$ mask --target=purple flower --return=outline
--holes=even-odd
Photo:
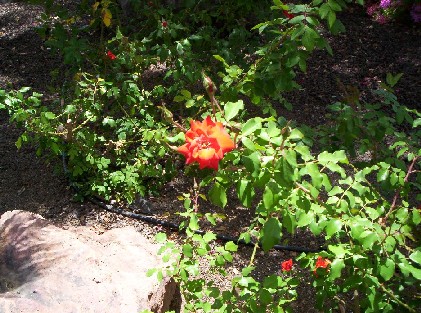
[[[376,5],[372,5],[368,7],[366,12],[368,12],[366,13],[370,16],[373,16],[378,8],[378,6]]]
[[[412,18],[415,23],[420,23],[421,21],[421,5],[419,2],[418,4],[414,4],[411,9],[410,14]]]
[[[381,24],[386,24],[388,22],[388,18],[385,16],[381,14],[380,14],[376,17],[376,21]]]
[[[381,0],[380,5],[380,7],[384,9],[388,8],[391,4],[391,0]]]

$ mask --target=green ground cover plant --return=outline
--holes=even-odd
[[[310,277],[315,290],[317,308],[326,312],[335,312],[351,302],[354,312],[395,312],[403,309],[413,313],[420,304],[421,256],[419,227],[421,220],[420,128],[421,113],[400,104],[393,91],[402,74],[388,75],[379,89],[373,91],[373,103],[361,102],[358,93],[350,94],[344,101],[331,104],[330,123],[311,128],[279,116],[273,106],[276,101],[292,108],[282,95],[300,87],[295,80],[298,71],[306,71],[308,59],[317,48],[333,52],[323,34],[327,31],[336,34],[346,30],[335,14],[346,9],[348,2],[341,0],[316,0],[310,3],[284,3],[280,1],[224,1],[128,2],[129,9],[112,0],[102,0],[92,4],[82,0],[79,15],[69,15],[49,1],[42,2],[46,9],[40,33],[48,45],[61,55],[67,65],[62,86],[52,86],[52,92],[59,94],[57,102],[44,104],[41,95],[27,87],[13,91],[0,91],[0,109],[7,110],[12,121],[23,127],[24,131],[16,144],[35,143],[39,152],[62,158],[71,181],[83,195],[99,195],[105,198],[131,202],[138,196],[145,196],[159,192],[159,188],[181,172],[194,181],[192,192],[179,195],[184,206],[182,227],[187,235],[180,246],[170,241],[162,233],[156,239],[163,243],[162,256],[168,267],[149,271],[160,279],[169,275],[180,284],[187,312],[290,312],[292,303],[299,297],[297,286]],[[197,233],[205,221],[216,227],[223,222],[218,214],[199,214],[200,201],[208,201],[222,209],[228,205],[231,196],[254,213],[248,229],[239,238],[255,245],[248,267],[231,280],[229,288],[221,290],[204,275],[199,259],[207,259],[212,272],[223,277],[227,275],[225,268],[237,250],[237,242],[229,242],[222,246],[215,245],[216,232]],[[282,240],[286,233],[294,234],[303,229],[325,239],[324,249],[319,252],[307,252],[281,263],[282,272],[257,280],[253,277],[255,254],[260,248],[266,253]]]

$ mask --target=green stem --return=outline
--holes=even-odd
[[[381,284],[380,285],[381,289],[390,296],[391,296],[393,300],[397,302],[398,304],[404,307],[410,312],[411,312],[415,313],[416,311],[412,308],[408,306],[408,305],[397,298],[391,291],[386,288]]]

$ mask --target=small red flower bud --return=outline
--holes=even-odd
[[[111,60],[115,60],[116,58],[116,56],[110,51],[107,52],[107,57]]]
[[[291,13],[287,10],[283,10],[283,13],[286,18],[291,19],[294,17],[294,14]]]
[[[162,23],[162,27],[166,28],[168,26],[168,22],[167,21],[163,21]]]

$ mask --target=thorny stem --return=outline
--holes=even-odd
[[[255,255],[257,251],[257,249],[259,246],[259,239],[255,244],[253,250],[250,260],[249,265],[249,267],[253,266]]]
[[[384,223],[385,223],[391,213],[395,210],[396,204],[400,194],[400,192],[402,188],[398,188],[398,189],[395,194],[393,199],[392,202],[391,206],[384,219]],[[412,170],[418,158],[418,155],[416,158],[415,156],[408,168],[407,174],[406,175],[404,179],[404,183],[407,183],[409,178],[409,177],[413,172]]]

